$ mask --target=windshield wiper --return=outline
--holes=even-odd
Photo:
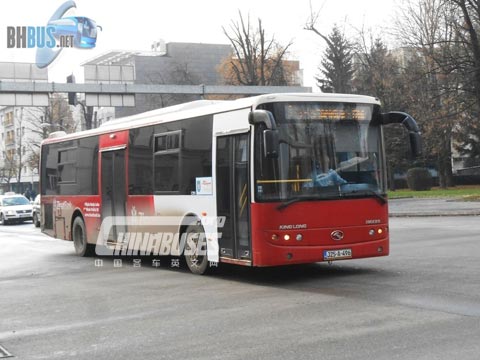
[[[305,196],[303,197],[299,197],[293,198],[283,202],[283,203],[278,206],[277,205],[277,210],[282,210],[294,203],[302,201],[322,200],[330,199],[332,197],[318,196]]]
[[[360,190],[354,190],[340,194],[331,194],[331,196],[306,196],[293,198],[285,201],[278,206],[277,205],[277,210],[281,210],[280,211],[297,202],[304,201],[321,200],[334,199],[338,199],[338,196],[345,197],[351,196],[356,197],[368,195],[373,195],[383,206],[387,201],[386,197],[370,189],[364,189]]]
[[[364,189],[360,190],[354,190],[344,193],[343,192],[343,196],[356,195],[372,195],[377,199],[378,199],[381,204],[384,205],[387,201],[386,197],[378,193],[373,190],[369,189]]]

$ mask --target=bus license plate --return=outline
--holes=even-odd
[[[324,253],[324,260],[330,260],[328,261],[335,260],[352,258],[352,250],[350,249],[340,249],[338,250],[325,250]]]

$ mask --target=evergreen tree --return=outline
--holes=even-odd
[[[335,25],[331,33],[327,36],[321,36],[327,44],[327,48],[324,53],[324,58],[321,62],[321,67],[319,68],[321,75],[316,77],[317,83],[321,90],[325,92],[344,93],[350,93],[352,90],[352,79],[354,71],[353,66],[353,46],[340,31],[339,27]]]

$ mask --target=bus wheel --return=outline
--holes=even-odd
[[[203,230],[200,225],[189,225],[186,230],[186,240],[184,254],[186,263],[188,267],[192,273],[201,275],[206,274],[209,268],[208,264],[206,238]]]
[[[87,243],[87,239],[86,230],[85,224],[83,220],[80,216],[77,216],[74,221],[72,227],[72,237],[74,244],[76,254],[83,257],[91,255],[92,246]]]

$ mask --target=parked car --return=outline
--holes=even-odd
[[[12,222],[23,222],[27,220],[32,220],[32,212],[33,208],[29,200],[25,196],[17,194],[11,193],[7,193],[4,195],[0,196],[0,225],[6,225]]]
[[[37,195],[33,203],[33,208],[32,215],[33,223],[35,227],[40,227],[41,223],[41,210],[40,195]]]

